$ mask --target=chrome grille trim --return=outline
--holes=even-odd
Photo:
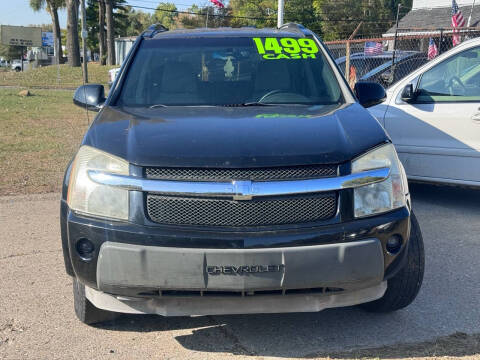
[[[150,179],[180,181],[192,181],[196,182],[203,181],[208,181],[218,182],[229,181],[233,179],[238,180],[263,181],[313,179],[327,177],[332,177],[337,176],[338,165],[311,165],[307,166],[277,167],[255,168],[248,168],[244,169],[238,168],[170,168],[146,167],[145,172],[146,178]]]
[[[130,190],[169,195],[177,195],[231,197],[237,200],[249,200],[254,197],[292,195],[296,195],[335,191],[343,189],[354,188],[376,183],[386,180],[390,173],[390,168],[382,168],[349,175],[316,179],[302,180],[270,181],[243,181],[217,182],[193,182],[158,180],[147,179],[139,177],[122,175],[93,170],[89,170],[88,174],[91,180],[100,184]]]

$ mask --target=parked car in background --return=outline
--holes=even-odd
[[[11,67],[11,69],[17,72],[22,71],[22,61],[19,59],[15,59],[17,60],[12,60]],[[23,63],[23,69],[25,69],[28,64],[28,60],[24,60]]]
[[[394,142],[409,179],[413,180],[474,186],[480,187],[480,38],[466,41],[424,65],[387,90],[387,102],[369,109],[384,126]]]
[[[367,81],[376,82],[387,88],[391,86],[421,66],[428,62],[428,56],[424,53],[412,53],[400,59],[396,59],[395,64],[395,71],[392,70],[392,65],[393,61],[391,60],[370,71],[360,78],[359,81]]]
[[[365,55],[363,52],[359,53],[354,53],[350,55],[350,66],[355,67],[357,79],[360,79],[366,74],[372,70],[388,62],[391,62],[393,57],[393,51],[385,51],[381,54],[377,55]],[[396,59],[400,60],[410,55],[418,53],[414,51],[406,51],[398,50],[396,53]],[[345,70],[346,56],[339,58],[335,60],[341,71],[345,74]]]
[[[8,67],[10,64],[8,60],[4,59],[0,59],[0,67]]]

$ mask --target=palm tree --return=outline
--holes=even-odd
[[[66,0],[67,12],[67,37],[68,59],[68,64],[73,67],[80,67],[81,64],[80,59],[79,34],[78,33],[78,20],[79,0]]]
[[[61,33],[58,15],[58,10],[65,7],[65,0],[30,0],[30,7],[35,11],[39,11],[45,8],[49,14],[50,13],[52,20],[54,40],[55,58],[56,63],[59,64],[63,62],[63,53],[61,43]]]
[[[99,3],[98,7],[99,31],[99,46],[100,64],[105,66],[106,62],[106,50],[107,46],[105,28],[105,17],[106,9],[105,0],[99,0],[98,3]]]
[[[113,9],[115,4],[113,0],[105,0],[106,10],[106,14],[107,36],[107,65],[115,65],[115,57],[114,34],[114,24]]]

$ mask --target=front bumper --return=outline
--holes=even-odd
[[[285,295],[289,290],[338,288],[345,290],[363,288],[379,284],[383,280],[384,266],[382,247],[378,238],[349,243],[283,248],[257,249],[196,249],[156,247],[106,242],[101,246],[96,275],[98,289],[107,293],[137,296],[148,294],[160,295],[177,291],[182,295],[187,291],[201,295],[217,292],[244,294],[267,291],[282,291]]]
[[[238,297],[212,296],[195,297],[191,296],[146,298],[115,296],[86,287],[86,297],[98,308],[114,312],[138,314],[156,314],[166,316],[216,315],[267,313],[304,312],[317,312],[329,308],[334,308],[355,305],[372,301],[381,298],[386,290],[388,284],[384,281],[374,286],[346,292],[336,293],[306,294],[296,294],[283,296],[261,295]]]
[[[173,315],[227,313],[302,311],[316,311],[328,307],[347,306],[373,300],[382,296],[385,289],[385,280],[394,275],[404,264],[410,230],[410,211],[407,207],[373,217],[309,227],[302,226],[278,230],[260,229],[256,231],[230,231],[186,229],[96,219],[74,214],[62,200],[61,209],[62,241],[67,272],[86,285],[91,302],[98,307],[124,312],[140,312]],[[79,239],[88,239],[95,245],[95,252],[91,260],[85,262],[77,253],[76,244]],[[400,235],[404,241],[401,250],[395,254],[386,252],[386,242],[392,235]],[[230,274],[243,266],[242,274]],[[120,310],[118,301],[128,307]],[[259,266],[258,271],[251,272],[253,266]]]

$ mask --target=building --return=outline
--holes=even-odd
[[[136,39],[136,37],[119,37],[114,39],[115,45],[115,55],[116,65],[121,65],[131,48]]]
[[[399,22],[399,29],[403,30],[410,29],[419,29],[423,30],[430,29],[448,29],[452,28],[451,21],[452,0],[413,0],[412,10],[405,15]],[[472,16],[470,27],[476,27],[480,25],[480,1],[476,1],[475,5],[472,11],[473,0],[457,0],[457,3],[466,21],[467,21],[472,12]],[[390,35],[395,33],[395,25],[385,33]]]
[[[407,13],[404,17],[400,19],[398,26],[398,34],[397,49],[408,50],[414,50],[423,52],[427,51],[430,37],[434,39],[441,52],[445,51],[452,47],[452,0],[413,0],[412,10]],[[456,0],[466,22],[465,27],[471,14],[470,27],[480,27],[480,0],[475,2],[475,7],[473,0]],[[392,26],[382,37],[392,37],[396,31],[396,27]],[[464,33],[464,36],[480,36],[480,31],[474,32]],[[393,40],[386,41],[389,50],[393,50]],[[411,38],[402,38],[402,36],[410,36]]]

